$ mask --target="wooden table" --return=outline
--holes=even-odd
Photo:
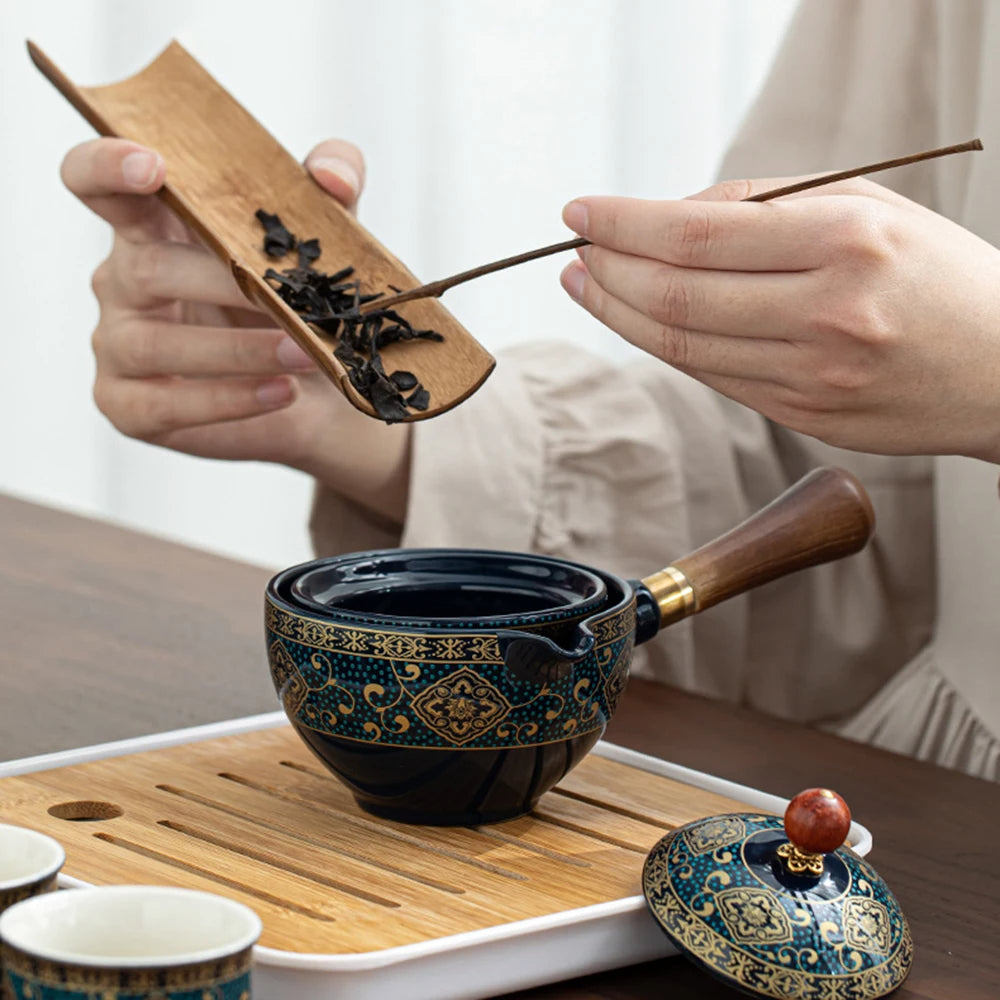
[[[0,496],[0,760],[274,710],[276,704],[262,650],[262,592],[270,570],[235,562],[95,521]],[[898,999],[997,1000],[1000,996],[1000,787],[675,690],[633,679],[607,736],[616,743],[785,796],[817,783],[837,788],[876,837],[871,861],[894,890],[910,922],[916,949],[913,970]],[[627,1000],[642,998],[728,1000],[738,995],[676,958],[516,994],[525,1000]]]

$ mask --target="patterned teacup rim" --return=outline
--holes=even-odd
[[[65,851],[57,841],[46,835],[28,828],[0,823],[0,893],[49,879],[57,873],[65,862]]]
[[[33,897],[8,908],[0,917],[0,938],[9,946],[38,959],[73,966],[92,966],[115,969],[182,966],[210,962],[240,953],[257,942],[263,927],[260,918],[248,907],[231,899],[196,890],[171,887],[132,885],[82,888]]]

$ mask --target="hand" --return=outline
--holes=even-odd
[[[562,285],[590,312],[633,344],[779,423],[841,447],[886,454],[961,454],[1000,461],[1000,252],[962,227],[870,181],[854,180],[763,203],[741,202],[748,196],[791,180],[726,182],[687,200],[658,202],[596,196],[571,202],[564,211],[565,223],[592,242],[562,274]]]
[[[157,153],[125,140],[102,138],[70,150],[62,165],[63,182],[82,202],[114,227],[113,250],[94,274],[93,285],[100,307],[100,320],[92,338],[97,365],[94,396],[99,408],[123,434],[203,457],[277,462],[305,471],[341,494],[401,523],[405,511],[409,432],[406,424],[389,427],[355,410],[291,339],[245,299],[225,265],[205,248],[154,194],[163,184],[168,167]],[[360,152],[348,143],[330,140],[314,148],[305,163],[322,186],[352,211],[363,184],[364,166]]]

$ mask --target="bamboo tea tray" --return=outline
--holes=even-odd
[[[204,889],[242,901],[260,913],[265,929],[256,950],[255,995],[263,1000],[372,1000],[394,995],[414,1000],[472,1000],[664,956],[674,950],[647,912],[640,886],[644,856],[667,830],[700,817],[735,811],[783,812],[786,800],[603,743],[525,818],[473,829],[416,827],[378,819],[361,811],[345,788],[321,767],[278,713],[0,764],[0,817],[53,835],[67,850],[61,885],[133,883],[176,885]],[[854,823],[850,842],[863,855],[872,846],[869,831]]]

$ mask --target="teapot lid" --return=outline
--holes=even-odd
[[[784,817],[743,812],[701,819],[671,831],[651,849],[643,869],[643,891],[652,914],[682,954],[728,984],[754,996],[816,1000],[867,1000],[888,994],[903,982],[912,964],[912,942],[908,925],[895,897],[871,866],[843,844],[850,825],[850,812],[840,795],[826,789],[808,789],[791,800]]]

